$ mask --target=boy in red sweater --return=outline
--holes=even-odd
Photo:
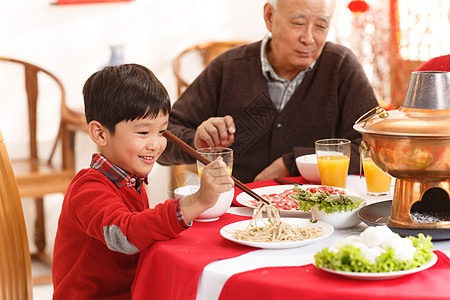
[[[161,134],[167,128],[170,109],[170,101],[166,90],[150,70],[140,65],[128,64],[109,67],[95,73],[86,81],[83,90],[86,117],[91,138],[99,147],[100,153],[93,155],[90,167],[77,173],[67,190],[61,211],[55,243],[52,272],[54,289],[54,299],[129,299],[140,250],[159,240],[167,240],[175,237],[189,226],[194,219],[207,209],[213,206],[221,193],[227,191],[234,185],[223,162],[219,160],[210,163],[202,173],[200,190],[195,194],[178,200],[167,200],[151,210],[143,183],[147,183],[147,176],[160,155],[165,149],[167,141]]]

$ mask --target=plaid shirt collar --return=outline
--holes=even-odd
[[[261,58],[262,72],[264,77],[269,81],[274,81],[289,82],[289,80],[288,79],[284,79],[278,76],[272,67],[267,57],[267,45],[272,38],[270,31],[264,38],[262,41],[261,46],[260,54]],[[313,68],[316,62],[315,60],[309,67],[302,71],[300,71],[298,75],[292,80],[295,81],[303,78],[302,74],[304,74]]]
[[[143,183],[148,184],[148,178],[146,177],[139,178],[135,176],[129,174],[125,171],[115,165],[106,158],[99,153],[95,153],[92,157],[90,167],[101,172],[119,188],[126,187],[134,188],[137,192],[140,192],[140,188]]]

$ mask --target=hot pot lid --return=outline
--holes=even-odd
[[[450,137],[450,109],[421,109],[405,107],[401,106],[398,110],[385,111],[382,107],[376,107],[359,118],[355,123],[353,127],[357,132],[368,134],[376,134],[394,136],[429,137],[440,137],[445,138]]]

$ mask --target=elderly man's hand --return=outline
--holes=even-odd
[[[224,117],[212,117],[208,119],[198,126],[195,134],[194,141],[194,145],[196,149],[208,147],[228,147],[233,144],[234,140],[235,126],[233,119],[231,116],[228,115]]]
[[[254,181],[260,181],[273,179],[279,177],[288,177],[290,174],[283,161],[282,157],[276,159],[272,164],[267,167],[260,173],[255,177]]]

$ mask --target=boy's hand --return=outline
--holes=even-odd
[[[207,206],[208,208],[214,206],[217,200],[221,193],[228,191],[235,185],[229,174],[229,170],[221,158],[219,158],[206,166],[203,170],[201,178],[201,185],[199,190],[197,193],[201,204]]]
[[[228,169],[223,161],[219,158],[206,166],[203,170],[201,178],[201,182],[199,191],[182,199],[181,206],[182,212],[186,222],[189,222],[193,220],[210,207],[214,206],[221,193],[229,191],[234,186],[234,182],[230,176]]]

